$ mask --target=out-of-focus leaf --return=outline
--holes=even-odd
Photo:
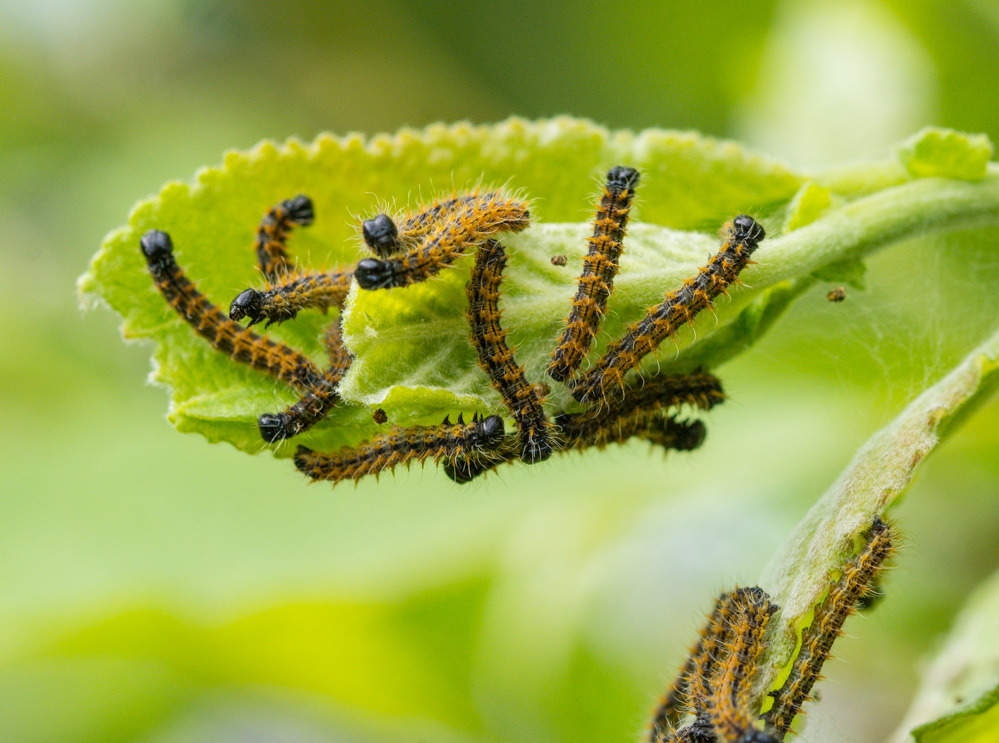
[[[896,154],[909,173],[916,177],[940,177],[976,181],[985,177],[988,163],[994,151],[993,144],[986,135],[969,135],[951,130],[930,128],[922,131],[900,144],[896,149]]]
[[[343,597],[282,602],[223,620],[143,608],[131,609],[68,629],[50,627],[35,643],[23,642],[16,657],[5,659],[0,702],[5,728],[26,732],[11,740],[114,741],[136,740],[160,728],[186,705],[209,693],[251,688],[284,690],[303,699],[316,694],[335,716],[398,740],[407,732],[422,739],[465,740],[478,736],[481,725],[474,701],[467,696],[467,680],[473,663],[478,611],[487,583],[476,579],[414,592],[397,604]],[[31,738],[40,731],[51,737]]]
[[[892,738],[899,743],[914,740],[918,743],[988,743],[999,739],[999,572],[976,591],[963,610],[945,645],[924,673],[924,683],[905,719]]]

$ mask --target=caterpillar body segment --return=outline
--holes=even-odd
[[[215,348],[233,359],[265,372],[299,389],[308,390],[320,381],[322,375],[312,362],[301,353],[283,344],[259,335],[229,319],[197,289],[178,265],[173,254],[173,244],[168,234],[159,230],[150,230],[142,236],[140,246],[150,272],[157,287],[168,303],[195,331]]]
[[[505,433],[502,419],[495,415],[482,418],[476,415],[468,425],[460,416],[457,423],[451,423],[446,417],[442,424],[435,426],[394,427],[387,433],[378,435],[358,447],[346,448],[331,454],[321,454],[303,446],[299,447],[294,458],[296,468],[314,480],[328,480],[335,484],[347,479],[356,481],[369,474],[377,475],[386,470],[393,470],[396,466],[431,460],[437,462],[484,453],[499,445]]]
[[[563,383],[573,376],[586,355],[605,313],[607,302],[613,290],[613,281],[618,272],[620,256],[632,201],[639,178],[638,170],[619,165],[608,172],[602,195],[593,223],[593,233],[588,242],[588,253],[583,259],[583,271],[577,282],[577,289],[564,330],[553,351],[547,371],[552,378]]]
[[[417,247],[390,258],[364,258],[356,265],[354,275],[362,289],[369,290],[404,287],[430,278],[449,265],[458,257],[478,247],[487,238],[501,231],[518,232],[529,226],[530,214],[525,202],[507,197],[500,193],[489,193],[460,205],[445,216]]]
[[[727,238],[718,253],[693,278],[685,280],[681,287],[667,294],[662,303],[649,309],[644,317],[628,327],[624,335],[608,347],[604,354],[573,386],[573,395],[578,401],[586,403],[600,403],[611,389],[623,387],[626,374],[657,349],[662,342],[694,319],[701,310],[711,306],[714,299],[736,281],[740,272],[749,264],[752,255],[765,235],[763,228],[748,215],[739,215],[727,227]]]

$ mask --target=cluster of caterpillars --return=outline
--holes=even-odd
[[[791,730],[791,725],[804,703],[812,698],[811,692],[847,617],[867,605],[877,589],[878,579],[895,547],[896,537],[893,525],[878,518],[872,523],[860,552],[842,567],[842,572],[814,613],[811,623],[803,629],[800,647],[782,687],[769,693],[773,705],[761,715],[761,701],[755,694],[756,673],[767,646],[767,628],[779,608],[760,587],[742,588],[720,596],[679,674],[654,712],[647,743],[780,743]]]
[[[342,308],[353,280],[364,290],[398,289],[434,276],[462,255],[475,251],[475,261],[466,290],[470,341],[493,388],[498,392],[517,432],[507,433],[500,415],[447,418],[437,426],[394,427],[359,446],[325,454],[299,446],[294,459],[297,468],[314,480],[355,480],[405,464],[434,460],[455,482],[466,482],[506,461],[540,462],[558,451],[604,446],[638,437],[669,450],[693,450],[705,439],[702,421],[678,419],[676,411],[684,405],[707,411],[725,399],[719,380],[705,370],[683,375],[642,375],[637,369],[643,360],[735,283],[765,234],[762,226],[743,214],[726,225],[723,245],[707,265],[652,307],[581,374],[612,292],[639,173],[630,167],[614,167],[608,172],[572,305],[546,371],[553,380],[567,385],[582,411],[546,413],[547,384],[529,382],[508,343],[498,299],[508,255],[497,235],[526,229],[530,219],[527,203],[499,192],[472,193],[441,200],[395,219],[383,213],[363,222],[361,236],[373,255],[331,273],[296,269],[285,248],[291,228],[313,223],[312,200],[301,195],[274,206],[260,223],[255,244],[259,266],[268,284],[241,292],[230,304],[228,316],[201,294],[176,263],[169,235],[152,229],[141,238],[141,249],[155,283],[171,307],[216,349],[293,387],[300,399],[285,410],[261,415],[257,423],[263,440],[272,443],[294,437],[324,418],[339,401],[336,388],[353,360],[343,341],[338,318],[326,330],[327,367],[323,370],[301,352],[251,330],[249,326],[284,322],[306,309]],[[803,632],[800,647],[782,687],[769,693],[773,703],[764,714],[755,683],[768,640],[768,629],[779,608],[761,588],[740,588],[720,596],[684,666],[653,713],[648,743],[781,743],[811,692],[848,615],[870,603],[880,574],[895,545],[894,527],[876,518],[859,553],[847,563]],[[380,425],[387,421],[380,408],[373,416]],[[552,264],[564,266],[564,256],[555,256]]]
[[[353,281],[364,291],[399,289],[431,278],[471,251],[476,258],[467,290],[470,342],[517,431],[508,433],[499,414],[430,426],[396,427],[356,447],[324,455],[299,446],[294,459],[297,468],[315,480],[354,480],[405,464],[434,460],[455,482],[465,482],[507,461],[542,462],[555,452],[604,446],[638,437],[669,450],[692,450],[701,444],[706,433],[702,421],[678,419],[677,410],[685,405],[706,411],[725,399],[719,380],[708,373],[642,376],[637,369],[643,360],[735,283],[766,233],[750,216],[740,215],[725,226],[723,246],[707,265],[649,310],[584,371],[579,372],[601,324],[614,283],[639,174],[634,168],[619,166],[608,171],[572,305],[546,371],[553,380],[567,385],[582,411],[546,413],[547,384],[528,381],[507,340],[499,300],[507,253],[498,236],[525,230],[531,221],[527,203],[500,191],[475,192],[440,200],[395,219],[384,213],[362,222],[361,235],[372,256],[330,272],[296,268],[286,251],[291,229],[314,222],[313,203],[304,195],[278,203],[260,222],[255,249],[266,286],[244,290],[231,301],[228,317],[199,292],[175,261],[170,236],[152,229],[141,238],[141,248],[157,287],[172,307],[213,347],[294,387],[301,399],[284,411],[260,415],[257,425],[265,442],[273,443],[294,437],[324,418],[339,401],[336,388],[351,362],[336,320],[327,331],[328,368],[321,369],[299,351],[251,330],[249,326],[289,321],[306,309],[342,308]]]

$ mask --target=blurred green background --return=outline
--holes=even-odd
[[[0,438],[0,739],[7,741],[633,741],[718,590],[754,581],[784,537],[867,437],[999,324],[999,255],[987,230],[927,238],[893,246],[870,261],[867,290],[830,305],[821,286],[802,299],[764,342],[720,371],[732,400],[711,414],[709,441],[699,452],[665,462],[639,444],[554,461],[458,489],[432,468],[342,488],[307,487],[291,466],[177,434],[165,423],[166,393],[146,385],[149,348],[121,343],[110,312],[79,312],[73,282],[108,230],[121,223],[135,200],[263,138],[312,137],[321,131],[373,133],[445,120],[489,121],[570,113],[614,127],[690,128],[738,139],[806,168],[886,155],[889,145],[929,123],[999,136],[999,5],[989,0],[877,2],[488,2],[265,3],[182,0],[0,0]],[[909,541],[888,581],[889,598],[869,620],[853,619],[806,727],[807,741],[878,740],[896,725],[918,681],[918,666],[974,585],[999,566],[999,405],[992,403],[932,457],[896,515]]]

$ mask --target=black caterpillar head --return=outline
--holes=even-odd
[[[732,222],[732,239],[736,242],[742,242],[755,243],[765,238],[766,234],[764,228],[750,216],[742,214],[735,217]]]
[[[264,413],[258,419],[258,428],[264,441],[268,443],[277,443],[293,436],[298,432],[297,428],[286,413],[270,414],[272,413]]]
[[[312,224],[314,220],[314,209],[312,200],[307,195],[299,195],[291,199],[285,200],[282,204],[283,208],[287,211],[287,217],[290,222],[302,226],[307,226]]]
[[[615,166],[608,171],[606,179],[608,188],[623,190],[634,190],[638,183],[640,176],[639,171],[633,168],[625,166]]]
[[[174,263],[172,241],[168,233],[155,229],[151,229],[144,234],[140,240],[140,247],[150,269],[155,273],[163,271]]]
[[[361,288],[367,290],[373,290],[393,287],[394,273],[390,264],[383,260],[372,258],[366,258],[359,261],[354,272],[354,276]]]
[[[380,214],[370,219],[366,220],[362,223],[362,236],[367,246],[379,257],[385,258],[397,252],[399,246],[398,237],[398,230],[392,219],[387,214]]]
[[[232,302],[229,309],[229,316],[231,320],[237,321],[247,316],[250,320],[249,326],[259,322],[265,318],[263,311],[263,294],[257,290],[250,287],[239,294]]]

